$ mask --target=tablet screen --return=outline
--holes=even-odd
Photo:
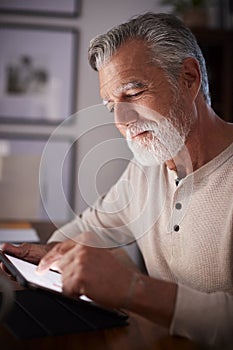
[[[28,262],[22,260],[11,256],[7,254],[5,254],[5,255],[17,269],[26,280],[31,284],[46,288],[47,289],[58,292],[62,293],[62,281],[61,274],[50,270],[41,275],[39,275],[36,271],[37,266]]]
[[[47,289],[53,291],[57,292],[62,293],[62,277],[60,273],[55,272],[51,270],[49,270],[41,275],[36,272],[37,265],[33,264],[12,256],[5,253],[4,255],[8,258],[8,259],[16,268],[28,283],[35,286]],[[85,300],[83,301],[93,302],[91,299],[84,295],[80,295],[80,299]]]

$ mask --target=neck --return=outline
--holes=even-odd
[[[233,124],[228,123],[219,118],[209,106],[202,100],[201,103],[197,104],[197,120],[189,134],[185,146],[173,160],[166,162],[167,167],[177,172],[177,176],[181,178],[203,166],[214,158],[230,145],[233,141]]]

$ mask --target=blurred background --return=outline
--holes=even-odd
[[[207,60],[213,106],[217,113],[225,120],[232,121],[233,115],[232,95],[233,91],[233,0],[188,1],[150,0],[39,0],[0,0],[0,220],[54,221],[64,223],[70,220],[75,213],[79,214],[101,194],[107,191],[123,172],[131,156],[123,139],[120,143],[120,152],[116,153],[116,142],[107,141],[122,139],[113,124],[113,115],[108,116],[101,106],[93,107],[102,103],[99,95],[98,76],[88,65],[87,52],[90,40],[97,35],[135,15],[148,11],[165,12],[173,12],[182,18],[193,30]],[[50,139],[43,165],[43,173],[39,181],[40,160],[45,146],[51,134],[65,120],[65,125]],[[74,212],[67,209],[67,205],[59,190],[61,178],[65,197]],[[75,122],[68,122],[68,117],[76,112],[78,116]],[[62,158],[62,175],[59,176]],[[95,191],[91,184],[95,181]],[[93,158],[96,164],[93,168]]]

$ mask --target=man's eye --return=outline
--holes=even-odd
[[[144,92],[142,91],[137,91],[139,92],[132,93],[127,95],[127,98],[131,99],[129,98],[134,98],[139,96]]]

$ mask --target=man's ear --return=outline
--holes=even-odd
[[[182,72],[181,76],[182,80],[182,84],[185,90],[189,94],[191,99],[194,101],[200,89],[201,83],[201,74],[199,64],[197,60],[194,58],[190,57],[185,59],[184,60],[182,66]]]

